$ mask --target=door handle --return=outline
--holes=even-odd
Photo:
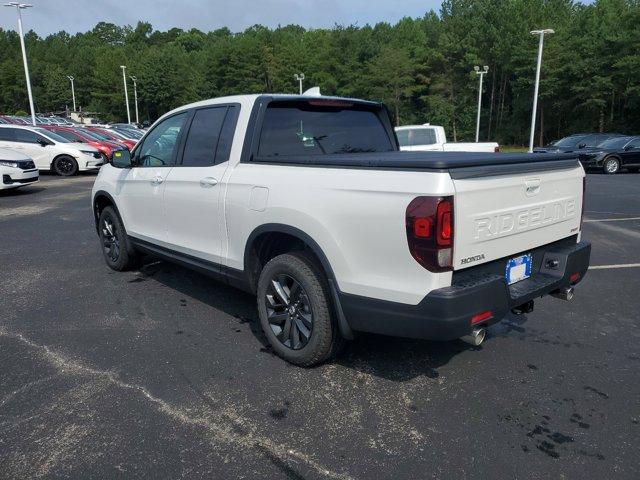
[[[206,177],[200,180],[200,186],[204,188],[209,188],[214,186],[218,183],[217,179],[216,179],[212,177]]]
[[[151,184],[155,186],[159,185],[163,183],[164,179],[162,176],[159,175],[151,179]]]

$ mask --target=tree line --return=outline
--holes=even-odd
[[[420,18],[404,18],[395,24],[336,26],[330,29],[306,29],[294,24],[272,28],[256,25],[236,34],[225,28],[209,31],[173,29],[158,32],[147,21],[126,27],[100,21],[91,31],[71,35],[63,31],[42,38],[31,30],[25,35],[36,108],[40,112],[59,111],[72,104],[68,74],[75,77],[77,103],[84,111],[97,112],[104,121],[126,119],[121,65],[127,65],[127,74],[137,77],[141,120],[153,120],[172,108],[201,99],[233,94],[264,92],[298,92],[294,73],[305,72],[305,87],[320,86],[323,93],[385,101],[397,124],[430,123],[444,125],[453,141],[474,139],[478,80],[472,69],[476,65],[490,67],[484,81],[481,138],[508,144],[526,144],[529,133],[538,38],[528,33],[535,28],[552,28],[557,33],[545,38],[536,142],[541,143],[578,131],[616,131],[640,134],[640,0],[599,0],[587,5],[567,0],[444,0],[438,12],[430,11]],[[16,32],[0,29],[0,114],[29,109],[19,42]],[[133,112],[133,97],[130,87],[130,104]]]

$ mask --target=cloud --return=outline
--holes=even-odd
[[[131,1],[115,0],[32,0],[33,7],[23,12],[23,22],[25,30],[35,30],[40,36],[64,30],[71,33],[88,31],[101,21],[124,25],[134,25],[140,20],[151,22],[155,30],[167,30],[174,27],[186,29],[195,28],[206,31],[227,27],[233,31],[239,31],[256,24],[274,27],[278,25],[297,24],[307,28],[331,27],[335,24],[347,25],[354,24],[361,25],[382,22],[394,23],[405,16],[418,17],[432,9],[439,10],[440,0],[404,0],[397,2],[386,0],[203,0],[135,0]],[[0,19],[0,28],[15,29],[16,17],[6,7]]]

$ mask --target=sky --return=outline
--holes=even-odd
[[[420,17],[430,10],[439,10],[441,0],[211,0],[31,0],[21,0],[32,4],[33,8],[23,10],[23,26],[25,31],[32,30],[43,36],[63,30],[72,33],[89,31],[99,20],[120,25],[134,25],[140,20],[151,22],[155,30],[167,30],[174,27],[185,29],[196,28],[205,32],[226,26],[235,33],[256,24],[274,27],[278,25],[297,24],[307,28],[331,27],[336,24],[345,25],[356,24],[360,26],[384,21],[394,23],[405,16]],[[14,9],[3,7],[0,11],[0,27],[4,29],[15,29],[17,16]]]

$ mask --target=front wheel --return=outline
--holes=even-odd
[[[257,291],[257,301],[261,326],[270,344],[278,355],[291,363],[306,367],[316,365],[328,359],[336,353],[343,340],[331,315],[331,308],[326,281],[321,271],[309,256],[301,252],[281,254],[268,262],[260,274]]]
[[[124,271],[130,269],[135,266],[137,258],[134,253],[129,251],[126,232],[119,217],[116,212],[112,207],[105,207],[102,211],[99,218],[99,235],[102,249],[105,261],[110,268],[117,271]]]
[[[77,174],[79,169],[77,162],[74,158],[66,155],[63,155],[56,158],[53,163],[53,169],[55,173],[61,176],[73,176]]]
[[[620,162],[615,158],[612,157],[605,159],[603,166],[604,172],[607,174],[614,174],[618,172],[620,168]]]

